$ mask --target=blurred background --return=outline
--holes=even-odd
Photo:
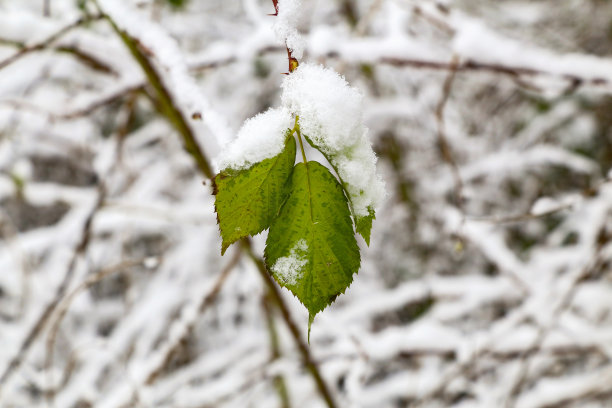
[[[308,312],[289,292],[270,285],[260,267],[266,233],[252,239],[252,247],[235,245],[222,257],[209,180],[221,147],[231,140],[245,119],[279,104],[280,84],[287,69],[287,54],[272,33],[274,7],[271,0],[0,0],[0,404],[3,408],[246,407],[612,407],[612,57],[612,3],[601,0],[443,0],[304,0],[299,30],[308,43],[302,60],[333,67],[364,95],[364,117],[387,191],[384,207],[378,208],[369,248],[361,239],[362,267],[349,290],[314,320],[309,346],[305,345]]]

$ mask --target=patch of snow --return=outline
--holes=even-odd
[[[295,285],[303,274],[303,269],[309,261],[305,257],[308,246],[304,239],[300,239],[290,251],[290,255],[287,257],[280,257],[271,268],[274,273],[276,278],[286,285]]]
[[[283,107],[278,109],[270,109],[247,120],[239,131],[234,141],[230,143],[217,159],[217,167],[220,169],[232,168],[233,169],[243,169],[263,160],[278,155],[282,150],[286,131],[292,127],[292,117],[289,111]]]
[[[531,209],[530,213],[534,215],[542,215],[552,211],[554,211],[560,207],[560,203],[556,200],[552,198],[548,197],[541,197],[534,203]]]

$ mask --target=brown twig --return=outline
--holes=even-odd
[[[0,70],[13,63],[19,59],[30,53],[41,50],[46,48],[65,34],[74,29],[87,23],[100,19],[101,15],[95,15],[93,16],[85,16],[78,19],[72,23],[62,28],[42,41],[32,45],[28,46],[22,48],[14,54],[2,61],[0,61]]]
[[[509,76],[515,79],[520,79],[521,76],[541,76],[558,77],[569,82],[570,89],[574,90],[581,86],[587,85],[598,86],[612,86],[609,80],[602,77],[588,78],[583,78],[571,73],[558,74],[528,67],[518,66],[508,66],[499,64],[485,63],[471,60],[467,60],[459,62],[455,65],[451,62],[449,63],[408,58],[384,57],[377,61],[382,64],[390,65],[400,67],[408,67],[447,71],[448,70],[454,70],[460,72],[478,71],[495,73]],[[339,57],[338,53],[330,53],[327,57]]]
[[[281,351],[272,307],[273,303],[273,298],[268,289],[262,297],[262,306],[265,313],[270,342],[270,350],[271,354],[270,361],[271,363],[277,360],[281,357]],[[281,408],[290,408],[291,406],[290,400],[286,383],[281,373],[274,376],[273,381],[281,403]]]
[[[527,213],[515,215],[511,215],[496,217],[492,217],[484,216],[480,217],[476,216],[472,216],[468,217],[468,220],[489,222],[495,224],[509,224],[523,222],[536,219],[540,219],[552,215],[557,214],[561,212],[572,208],[574,204],[564,204],[547,211],[540,213],[535,214],[533,213]]]
[[[50,112],[38,106],[29,103],[22,99],[16,100],[6,100],[0,101],[1,104],[7,105],[15,109],[24,110],[47,116],[51,122],[60,121],[69,121],[90,115],[99,109],[114,103],[122,99],[127,96],[144,90],[144,85],[140,83],[135,85],[120,89],[116,92],[97,100],[86,106],[75,110],[59,113]]]
[[[273,14],[268,14],[271,16],[278,16],[279,9],[278,8],[278,0],[272,0],[275,11],[275,13]]]
[[[459,59],[454,55],[450,63],[451,68],[443,84],[442,96],[436,108],[435,112],[437,123],[437,131],[438,147],[443,160],[450,166],[455,182],[455,200],[458,208],[462,208],[462,195],[463,183],[451,148],[446,137],[444,118],[444,111],[450,96],[452,85],[457,72],[456,67]]]
[[[196,73],[204,71],[209,69],[213,69],[223,67],[240,61],[240,57],[234,55],[223,58],[217,59],[213,59],[209,61],[199,62],[194,62],[190,63],[188,67],[191,72]],[[284,51],[284,47],[278,46],[268,46],[262,48],[257,51],[256,55],[261,56],[270,53],[279,52]]]
[[[53,48],[61,53],[67,53],[73,55],[81,62],[85,65],[94,70],[110,75],[114,77],[119,77],[118,72],[109,64],[86,51],[81,49],[74,45],[64,45]]]

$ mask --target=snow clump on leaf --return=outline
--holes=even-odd
[[[319,65],[301,64],[296,71],[286,77],[282,85],[282,105],[299,117],[300,131],[326,155],[336,169],[349,194],[354,213],[359,217],[366,216],[379,205],[385,194],[384,183],[376,173],[376,157],[367,136],[368,129],[363,125],[363,97],[358,90],[350,86],[343,77],[333,70]]]
[[[247,168],[256,163],[268,158],[274,157],[282,151],[287,130],[292,127],[292,117],[289,111],[284,108],[279,108],[275,109],[270,109],[247,120],[240,129],[236,137],[223,151],[217,160],[217,166],[220,170],[229,168],[237,170]]]

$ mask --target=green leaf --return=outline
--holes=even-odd
[[[292,176],[290,193],[277,218],[271,225],[264,254],[267,267],[277,282],[291,291],[306,307],[310,313],[309,326],[316,314],[332,303],[339,294],[344,293],[360,266],[360,256],[352,225],[347,201],[341,186],[328,169],[317,162],[311,161],[306,164],[298,162]]]
[[[288,193],[286,184],[290,178],[294,168],[296,149],[295,139],[289,133],[283,150],[279,155],[262,161],[247,169],[241,170],[235,170],[227,169],[220,172],[215,178],[213,184],[213,192],[215,196],[215,209],[222,239],[222,255],[233,242],[250,235],[255,235],[268,228],[272,222],[277,216],[281,206]]]
[[[331,165],[338,176],[345,195],[348,199],[350,210],[355,226],[355,231],[363,237],[369,247],[372,224],[375,217],[375,212],[373,208],[368,207],[369,214],[363,217],[357,216],[354,211],[350,195],[348,192],[347,183],[344,182],[340,176],[337,168],[335,165],[331,155],[326,153],[324,149],[322,149],[310,139],[307,135],[303,135],[310,145],[319,151],[326,159],[330,165]]]
[[[368,247],[370,243],[370,239],[372,224],[375,217],[375,212],[370,206],[368,209],[369,215],[362,217],[354,216],[355,222],[356,232],[360,234],[364,239]]]
[[[185,6],[186,5],[188,0],[167,0],[167,1],[172,7],[177,8],[177,9]]]

